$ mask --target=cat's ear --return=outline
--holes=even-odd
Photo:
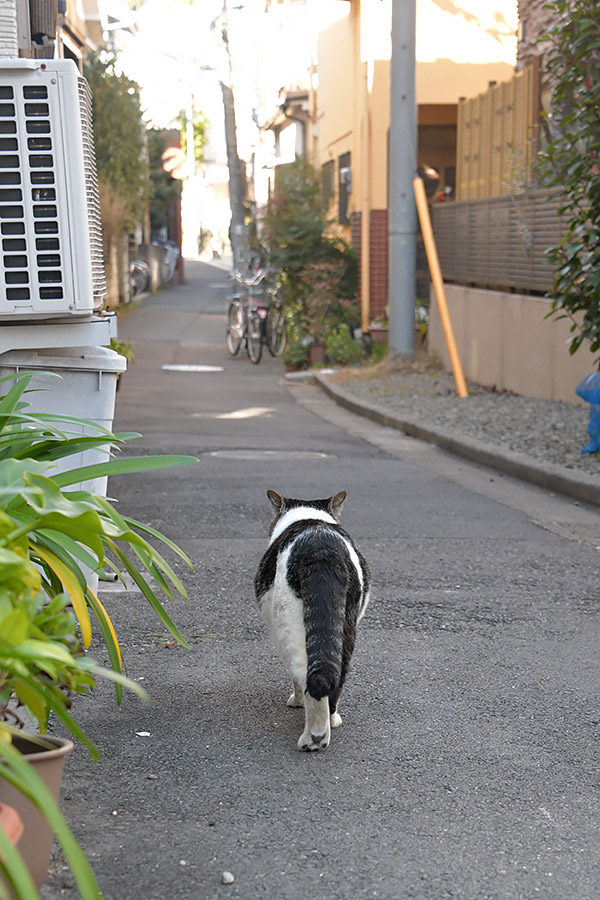
[[[273,490],[269,489],[266,493],[272,508],[275,513],[278,514],[283,510],[284,506],[284,498],[280,494]]]
[[[343,505],[347,497],[347,491],[343,490],[344,491],[339,492],[332,497],[329,502],[329,510],[332,515],[337,518],[341,511]]]

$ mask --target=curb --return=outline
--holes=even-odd
[[[436,446],[443,450],[480,465],[495,469],[499,472],[522,480],[551,492],[556,492],[583,503],[600,506],[600,484],[592,477],[584,473],[577,475],[561,466],[535,461],[523,454],[492,449],[481,441],[466,437],[459,437],[444,429],[435,429],[417,420],[404,419],[379,406],[358,399],[343,389],[333,384],[324,376],[314,372],[313,381],[333,400],[350,411],[384,425],[401,431],[405,434]]]

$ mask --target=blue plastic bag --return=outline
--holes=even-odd
[[[580,451],[583,453],[595,453],[600,451],[600,372],[594,372],[585,378],[577,387],[575,391],[578,396],[586,402],[590,403],[590,421],[588,427],[588,434],[590,438],[590,442]]]

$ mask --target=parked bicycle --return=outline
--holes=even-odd
[[[274,356],[279,356],[285,348],[287,334],[281,286],[274,280],[274,269],[259,269],[253,276],[245,278],[237,271],[231,276],[236,283],[236,291],[229,296],[228,320],[226,336],[226,345],[230,355],[236,356],[244,342],[249,358],[255,365],[261,361],[263,343],[267,346],[269,353]]]
[[[130,261],[129,268],[131,297],[134,297],[148,290],[150,283],[150,267],[144,260],[138,259],[134,259]]]

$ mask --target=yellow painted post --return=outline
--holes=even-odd
[[[426,250],[431,278],[434,288],[443,329],[450,358],[458,395],[462,398],[468,397],[468,392],[460,358],[458,352],[446,297],[440,265],[434,238],[424,185],[422,179],[417,177],[413,180],[413,184],[421,229]]]

